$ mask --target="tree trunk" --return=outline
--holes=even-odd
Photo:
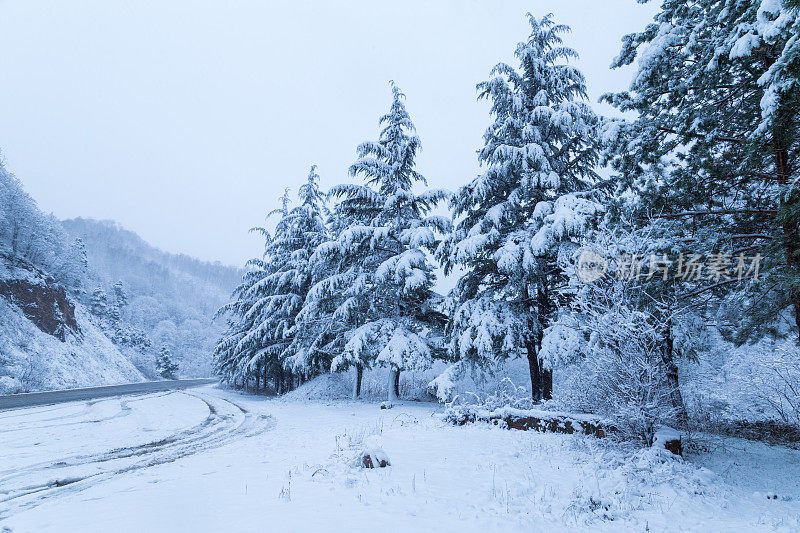
[[[552,369],[542,369],[541,373],[542,375],[542,400],[548,400],[552,399],[553,381],[553,373]]]
[[[293,390],[293,373],[289,369],[286,373],[286,384],[284,388],[288,392],[292,390]]]
[[[526,344],[527,353],[531,382],[531,390],[532,398],[535,402],[541,400],[542,394],[542,379],[540,366],[534,343],[531,341],[527,341]]]
[[[398,369],[392,368],[389,373],[388,393],[388,397],[389,401],[396,400],[398,399],[399,371]]]
[[[685,425],[688,420],[688,414],[685,407],[680,389],[678,367],[675,361],[674,354],[674,340],[671,331],[671,320],[667,322],[665,344],[665,348],[663,360],[666,368],[666,374],[668,385],[670,389],[670,395],[672,406],[677,412],[678,421],[681,425]]]
[[[356,399],[360,397],[361,389],[363,374],[363,365],[359,364],[356,364],[356,379],[354,384],[353,399]]]

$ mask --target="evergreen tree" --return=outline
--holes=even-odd
[[[565,62],[577,54],[563,45],[561,35],[569,28],[554,23],[550,14],[539,20],[528,14],[532,30],[528,40],[517,45],[518,70],[501,62],[493,68],[491,80],[478,84],[479,97],[490,100],[493,122],[484,134],[485,146],[478,152],[483,173],[457,191],[451,203],[458,226],[438,254],[449,273],[458,265],[465,269],[455,288],[458,304],[452,320],[450,349],[452,358],[481,366],[497,359],[524,352],[529,360],[533,399],[550,398],[552,383],[550,365],[539,354],[543,330],[556,311],[556,288],[562,279],[556,260],[561,244],[572,236],[580,234],[601,207],[584,192],[596,177],[593,170],[599,155],[592,136],[596,118],[584,99],[586,92],[583,74]]]
[[[302,373],[306,368],[295,356],[293,339],[296,332],[295,321],[311,285],[311,277],[309,261],[317,246],[327,238],[324,220],[324,197],[319,188],[319,177],[316,171],[316,166],[312,166],[306,182],[299,190],[300,205],[289,211],[284,205],[282,217],[277,226],[275,237],[267,247],[266,256],[270,262],[266,269],[271,272],[250,290],[255,302],[249,313],[256,314],[254,329],[239,343],[244,347],[249,343],[255,342],[260,348],[255,357],[266,358],[281,371],[285,366],[288,371],[298,370]],[[250,365],[255,364],[257,360],[251,358]]]
[[[638,68],[629,92],[603,97],[622,110],[638,112],[638,119],[631,124],[619,123],[611,130],[612,164],[619,173],[613,186],[639,201],[640,218],[646,223],[654,219],[670,227],[672,248],[691,242],[692,252],[708,259],[763,256],[758,280],[743,285],[736,276],[715,277],[704,274],[694,286],[687,286],[675,296],[682,305],[697,305],[698,296],[705,300],[708,313],[721,299],[720,321],[734,324],[729,334],[739,342],[765,334],[785,309],[793,310],[795,324],[800,324],[800,192],[797,187],[800,150],[798,135],[800,103],[800,42],[797,37],[800,27],[796,2],[744,2],[705,0],[691,3],[668,0],[644,31],[626,36],[615,66],[630,65],[639,57]]]
[[[127,305],[127,295],[124,289],[123,281],[119,281],[112,286],[113,300],[108,310],[108,316],[114,326],[119,327],[122,309]]]
[[[261,233],[265,239],[264,253],[261,258],[250,259],[246,264],[248,268],[243,276],[242,283],[232,292],[233,300],[217,311],[217,316],[226,316],[229,328],[218,342],[215,351],[215,370],[222,379],[234,385],[240,380],[244,386],[253,373],[249,363],[260,348],[252,342],[242,342],[255,329],[256,313],[250,313],[258,296],[253,289],[266,277],[274,271],[274,260],[266,253],[274,239],[264,227],[254,227],[249,231]],[[282,219],[288,216],[288,209],[290,201],[288,188],[281,198],[281,208],[268,213],[267,218],[279,213]]]
[[[347,334],[353,324],[361,325],[360,317],[367,311],[367,302],[355,284],[358,276],[358,266],[356,258],[315,252],[310,261],[312,284],[296,322],[292,364],[308,373],[317,374],[335,370],[342,370],[350,366],[356,366],[357,376],[354,385],[354,397],[358,397],[364,369],[369,367],[374,358],[368,357],[346,360],[343,355]],[[342,203],[337,203],[328,217],[327,224],[330,239],[335,243],[341,235],[356,220],[342,212]],[[326,241],[317,249],[321,252],[329,245]]]
[[[404,94],[392,83],[392,102],[389,112],[380,118],[382,128],[378,142],[365,142],[357,148],[358,159],[350,168],[351,177],[363,176],[365,184],[346,184],[335,186],[329,194],[338,200],[333,219],[335,238],[320,245],[311,259],[318,279],[310,291],[298,320],[298,329],[305,331],[299,351],[309,361],[315,358],[330,361],[330,369],[338,370],[353,366],[357,368],[356,394],[363,369],[376,364],[390,369],[389,397],[398,396],[400,371],[425,368],[431,361],[430,327],[419,317],[422,304],[429,298],[435,277],[426,253],[432,252],[438,244],[437,232],[449,231],[449,221],[430,213],[437,203],[447,197],[444,191],[431,190],[417,194],[411,189],[416,185],[426,185],[426,179],[415,170],[415,159],[420,143],[404,103]]]
[[[248,291],[265,275],[263,268],[259,268],[261,259],[247,262],[251,268],[246,271],[240,284],[232,293],[232,301],[225,305],[217,312],[216,317],[225,316],[228,328],[215,347],[215,372],[225,381],[236,386],[240,381],[244,385],[250,376],[246,369],[246,363],[252,358],[253,354],[239,350],[239,343],[253,328],[254,316],[246,314],[255,301]],[[266,238],[270,238],[267,233]]]
[[[99,319],[106,320],[108,316],[107,296],[105,292],[101,287],[97,287],[93,292],[90,301],[89,307],[92,314]]]
[[[163,345],[156,359],[157,371],[163,378],[170,379],[176,379],[178,369],[178,365],[173,362],[170,350],[167,345]]]
[[[311,281],[309,260],[316,247],[327,237],[324,222],[324,198],[319,189],[316,167],[312,166],[306,182],[299,190],[300,205],[290,210],[288,192],[283,196],[281,208],[269,214],[280,216],[272,237],[262,228],[255,228],[267,237],[263,258],[249,261],[252,270],[246,274],[244,282],[235,292],[236,300],[221,310],[232,316],[228,333],[217,346],[218,369],[225,378],[231,380],[253,374],[257,377],[272,375],[277,392],[293,387],[292,371],[297,367],[297,356],[294,352],[295,320],[309,289]]]
[[[89,270],[86,248],[82,239],[76,238],[71,245],[66,250],[65,256],[57,274],[62,281],[69,289],[73,296],[77,298],[82,298],[85,293],[85,284]]]

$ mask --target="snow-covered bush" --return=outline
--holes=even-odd
[[[666,373],[661,355],[636,342],[624,341],[621,345],[625,352],[614,349],[605,349],[592,360],[591,366],[598,397],[598,404],[605,415],[612,418],[616,427],[621,435],[642,440],[648,444],[652,444],[654,433],[663,422],[674,419],[677,415],[677,409],[671,405],[671,390],[666,379]]]
[[[529,389],[522,386],[517,386],[510,378],[505,377],[492,388],[483,391],[467,392],[455,395],[447,404],[448,408],[464,405],[473,406],[478,406],[487,410],[493,410],[504,407],[511,407],[517,409],[529,409],[533,407],[534,403],[531,397]]]
[[[621,284],[612,281],[604,287],[588,287],[576,301],[571,312],[565,312],[554,325],[547,330],[543,344],[545,356],[562,363],[562,371],[570,376],[570,387],[559,394],[553,402],[561,409],[595,412],[613,420],[619,434],[651,444],[655,429],[679,415],[673,398],[677,392],[669,382],[664,353],[665,348],[664,331],[667,326],[660,321],[658,316],[633,307],[628,292]]]
[[[486,397],[498,395],[499,390],[510,394],[513,388],[514,402],[519,401],[530,403],[531,397],[530,388],[530,374],[528,363],[524,358],[517,357],[495,362],[489,365],[474,365],[467,361],[459,361],[446,367],[443,371],[439,368],[435,378],[427,383],[426,388],[439,402],[445,404],[482,402]]]

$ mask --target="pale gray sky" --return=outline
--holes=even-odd
[[[487,104],[475,102],[475,86],[497,61],[511,61],[516,43],[528,35],[525,12],[540,16],[548,12],[574,29],[568,43],[579,52],[593,103],[603,91],[626,89],[632,72],[608,70],[623,34],[642,29],[656,8],[631,0],[428,1],[270,2],[173,0],[135,1],[0,0],[0,146],[6,162],[43,209],[63,218],[79,216],[116,220],[161,249],[237,265],[260,252],[259,239],[247,233],[249,227],[262,224],[265,213],[274,208],[284,187],[298,188],[312,163],[318,164],[324,188],[345,180],[358,143],[377,137],[377,119],[390,105],[389,79],[394,79],[407,95],[407,104],[424,146],[417,165],[432,187],[455,189],[477,173],[475,153],[488,122]]]

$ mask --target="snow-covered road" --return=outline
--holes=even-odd
[[[613,530],[797,531],[800,526],[800,453],[784,449],[732,447],[696,459],[707,468],[642,452],[632,453],[591,438],[509,431],[488,427],[447,427],[434,416],[439,405],[407,403],[386,411],[369,402],[326,402],[304,403],[251,397],[209,386],[200,388],[0,412],[0,525],[14,532],[133,531],[401,531],[436,529],[440,531]],[[391,458],[392,467],[367,471],[353,465],[363,445],[376,440]],[[778,493],[778,499],[766,499],[766,491]],[[747,476],[746,488],[736,481]]]
[[[138,394],[191,388],[218,382],[216,378],[165,380],[85,388],[17,394],[0,395],[0,410],[62,403],[72,401],[88,400],[132,394]]]
[[[3,443],[3,461],[0,465],[0,519],[74,492],[78,492],[113,477],[170,462],[201,452],[207,452],[221,445],[262,432],[271,424],[269,416],[252,414],[232,401],[201,392],[184,391],[72,403],[48,407],[23,409],[0,413],[0,439]]]

